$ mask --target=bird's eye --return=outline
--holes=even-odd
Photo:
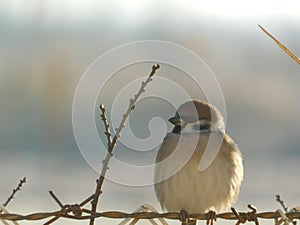
[[[209,130],[211,128],[211,124],[207,123],[207,124],[200,125],[200,130]]]
[[[209,130],[211,127],[211,123],[209,121],[205,120],[201,120],[199,124],[197,124],[193,125],[193,129],[196,130]]]

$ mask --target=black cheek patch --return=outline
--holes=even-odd
[[[203,124],[205,125],[200,125],[200,130],[208,130],[212,127],[211,126],[210,124]]]
[[[195,130],[208,130],[212,127],[211,126],[208,122],[207,124],[199,125],[194,125],[193,128]]]
[[[182,128],[181,126],[175,126],[172,131],[172,133],[181,133],[179,132],[183,129]]]

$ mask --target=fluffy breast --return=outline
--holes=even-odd
[[[234,203],[238,195],[243,176],[242,156],[237,146],[229,136],[215,132],[211,133],[207,132],[202,134],[181,135],[169,133],[164,140],[157,154],[156,161],[155,175],[154,178],[156,195],[161,204],[161,206],[169,211],[177,211],[184,209],[191,213],[198,213],[205,212],[209,210],[214,210],[218,212],[225,210]],[[201,172],[198,170],[200,161],[208,143],[209,137],[221,140],[221,146],[216,157],[208,168]]]

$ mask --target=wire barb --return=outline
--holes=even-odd
[[[63,205],[56,195],[55,195],[53,191],[49,191],[50,196],[51,196],[60,207],[63,208]]]
[[[83,201],[79,204],[66,204],[64,205],[54,193],[53,191],[49,191],[49,193],[51,196],[60,207],[61,208],[60,211],[58,211],[51,213],[45,213],[44,218],[47,218],[53,216],[53,218],[46,222],[44,225],[49,225],[56,221],[57,220],[62,217],[77,219],[80,219],[82,216],[83,212],[90,214],[91,217],[92,212],[89,210],[83,208],[84,204],[85,205],[93,199],[93,195]],[[43,213],[38,213],[34,215],[38,215],[36,219],[31,219],[29,220],[34,220],[43,219],[41,217]],[[28,216],[34,216],[32,215],[34,214],[30,215]]]
[[[252,210],[251,212],[246,212],[248,213],[242,212],[237,212],[235,208],[231,208],[232,211],[235,216],[238,220],[236,224],[237,225],[241,224],[242,223],[246,223],[247,221],[251,222],[255,222],[255,225],[259,225],[257,213],[257,208],[250,204],[249,203],[248,208]]]

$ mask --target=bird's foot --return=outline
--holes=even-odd
[[[191,219],[188,221],[188,225],[196,225],[197,224],[197,220],[193,219]]]
[[[180,220],[182,224],[183,225],[196,225],[197,221],[198,220],[192,219],[190,219],[190,217],[187,211],[185,210],[181,210],[180,213]]]
[[[207,213],[207,220],[206,225],[213,225],[214,224],[214,220],[215,222],[217,218],[217,215],[215,211],[211,210]]]

